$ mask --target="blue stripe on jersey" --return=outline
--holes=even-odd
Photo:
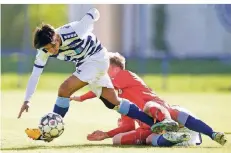
[[[93,43],[92,38],[93,37],[89,36],[87,37],[87,41],[85,45],[84,50],[87,49],[88,51],[89,48],[93,46],[94,42]],[[86,48],[89,44],[90,42],[90,46],[87,48]]]
[[[96,36],[96,45],[98,42],[98,40]]]
[[[84,46],[89,46],[87,45],[91,42],[92,38],[93,37],[89,36],[88,35],[86,45]]]
[[[63,50],[61,49],[59,49],[59,53],[64,52],[68,50],[74,50],[80,47],[81,47],[84,42],[85,41],[81,41],[77,46]],[[73,40],[73,42],[74,42],[74,41]]]
[[[92,14],[88,13],[86,14],[89,15],[94,21],[94,18]]]
[[[73,48],[74,45],[75,47],[75,44],[81,42],[83,40],[79,39],[73,41],[67,45],[69,48]]]
[[[97,50],[101,50],[102,48],[101,44],[99,44],[99,46],[95,49]]]
[[[78,67],[84,63],[85,62],[78,62],[76,65],[76,67]]]
[[[44,66],[39,66],[41,65],[34,64],[35,67],[40,68],[44,68]]]
[[[90,52],[91,53],[92,51],[93,53],[96,47],[93,47]]]

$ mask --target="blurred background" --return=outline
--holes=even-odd
[[[94,32],[105,47],[112,52],[119,52],[127,58],[127,69],[140,74],[148,85],[157,91],[178,92],[231,92],[231,35],[230,31],[231,25],[230,5],[180,5],[176,4],[162,5],[135,5],[131,4],[127,5],[82,5],[78,4],[58,5],[1,5],[1,65],[2,89],[6,90],[19,89],[25,90],[26,85],[33,66],[36,50],[32,48],[32,38],[33,30],[42,22],[51,24],[55,27],[61,26],[69,22],[82,19],[81,18],[90,8],[95,7],[100,11],[101,17],[99,21],[95,23],[95,27]],[[68,76],[74,72],[75,68],[73,64],[51,59],[46,67],[38,85],[38,89],[45,90],[53,89],[57,90],[60,83]]]

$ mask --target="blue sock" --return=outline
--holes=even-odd
[[[63,118],[67,112],[69,108],[70,99],[69,98],[61,97],[57,97],[56,103],[54,107],[53,112],[54,112],[62,116]]]
[[[154,123],[153,118],[149,116],[141,110],[138,107],[138,106],[132,103],[128,100],[126,99],[122,99],[121,102],[118,112],[121,114],[125,115],[134,119],[137,119],[144,123],[145,123],[150,126],[152,126]]]
[[[156,135],[152,137],[152,141],[151,141],[153,146],[154,146],[169,147],[174,145],[178,143],[171,142],[164,138],[163,135]]]
[[[212,136],[214,132],[212,128],[202,121],[184,112],[180,112],[178,118],[179,123],[180,123],[189,129],[197,132],[202,133],[208,136],[212,139],[213,139]]]

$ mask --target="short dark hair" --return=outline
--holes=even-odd
[[[126,63],[125,57],[124,57],[120,54],[117,52],[115,53],[109,52],[110,62],[111,65],[114,65],[120,67],[123,71],[125,68],[125,61]]]
[[[33,44],[34,48],[38,49],[45,46],[46,45],[52,42],[53,37],[55,33],[55,32],[54,28],[50,25],[48,24],[41,24],[41,27],[38,27],[35,29],[34,36]]]

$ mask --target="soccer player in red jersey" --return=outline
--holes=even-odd
[[[154,124],[154,126],[159,124],[163,125],[163,128],[160,128],[159,133],[163,132],[165,127],[163,123],[166,120],[174,120],[183,126],[193,131],[205,134],[215,141],[224,146],[226,139],[223,133],[218,132],[214,132],[212,128],[186,111],[182,111],[174,108],[169,105],[163,100],[156,95],[143,81],[143,80],[134,73],[125,69],[125,58],[117,53],[110,53],[110,66],[108,72],[114,86],[117,91],[120,98],[124,98],[134,102],[137,106],[154,119],[154,122],[159,121],[161,122]],[[108,132],[96,131],[87,136],[89,140],[102,140],[106,138],[113,137],[114,144],[119,143],[116,141],[120,140],[119,144],[142,144],[146,143],[146,139],[151,133],[149,126],[143,123],[139,122],[140,127],[135,131],[134,120],[128,117],[122,116],[122,120],[118,123],[121,125],[117,128]],[[182,138],[180,134],[175,142],[168,142],[170,141],[160,134],[154,134],[151,140],[153,145],[166,146],[170,146],[180,142],[179,141],[178,138]],[[70,98],[71,100],[80,101],[96,97],[94,93],[91,91],[81,96],[74,96]],[[127,109],[124,110],[124,115],[126,115]],[[182,140],[187,140],[183,138]]]

